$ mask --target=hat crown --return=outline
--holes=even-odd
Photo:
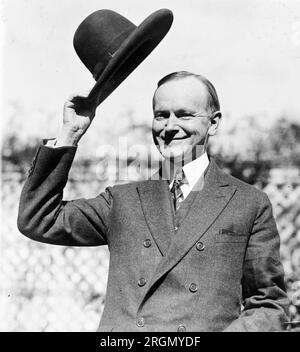
[[[74,35],[73,43],[76,52],[83,63],[93,75],[97,82],[87,97],[77,97],[76,104],[76,111],[81,113],[86,111],[91,106],[97,106],[103,102],[143,61],[156,47],[168,32],[172,24],[173,19],[173,15],[171,11],[167,9],[160,9],[152,13],[137,26],[116,12],[109,10],[100,10],[93,13],[86,18],[79,26]]]
[[[99,76],[115,53],[124,41],[137,27],[127,19],[114,11],[104,9],[106,10],[99,10],[89,15],[79,26],[75,33],[73,43],[77,54],[81,60],[93,75],[95,79]]]

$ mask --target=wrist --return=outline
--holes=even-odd
[[[77,146],[78,143],[81,137],[81,135],[77,133],[75,133],[71,131],[65,130],[63,129],[58,136],[57,139],[55,147],[68,146]]]

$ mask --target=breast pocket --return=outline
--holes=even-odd
[[[218,243],[244,243],[248,241],[249,234],[248,233],[234,232],[230,230],[226,229],[220,229],[218,233],[217,233],[215,237],[215,241]]]
[[[229,272],[232,277],[236,277],[238,281],[242,274],[243,261],[249,235],[246,233],[235,231],[237,232],[229,231],[226,229],[220,229],[218,233],[215,236],[215,243],[214,247],[215,255],[215,263],[218,273],[227,276]]]

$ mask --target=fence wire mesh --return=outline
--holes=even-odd
[[[96,331],[104,306],[109,258],[107,247],[90,247],[86,248],[53,246],[31,241],[20,234],[17,229],[16,223],[18,203],[24,176],[17,172],[5,172],[2,179],[2,218],[0,283],[1,295],[1,306],[0,331]],[[268,194],[273,205],[274,213],[281,238],[281,254],[286,276],[286,281],[289,297],[291,302],[290,307],[291,320],[300,322],[300,182],[279,182],[272,180],[263,190]],[[72,199],[84,196],[88,197],[98,194],[105,186],[87,176],[75,179],[71,178],[65,193],[66,198]]]

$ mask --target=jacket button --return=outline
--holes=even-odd
[[[189,286],[189,288],[190,292],[195,293],[198,289],[197,285],[195,283],[191,283]]]
[[[203,251],[205,247],[203,243],[200,241],[198,243],[197,241],[196,248],[198,251]]]
[[[141,317],[137,319],[136,325],[139,327],[143,327],[145,325],[145,321],[144,318]]]
[[[29,177],[32,173],[34,168],[34,164],[32,163],[28,171],[28,172]]]
[[[180,324],[177,330],[177,332],[185,332],[186,330],[186,329],[185,325],[181,324]]]
[[[138,285],[141,287],[145,285],[146,283],[146,279],[144,278],[140,278],[138,281]]]
[[[152,244],[151,239],[148,239],[144,240],[144,244],[143,242],[144,247],[149,248]]]

